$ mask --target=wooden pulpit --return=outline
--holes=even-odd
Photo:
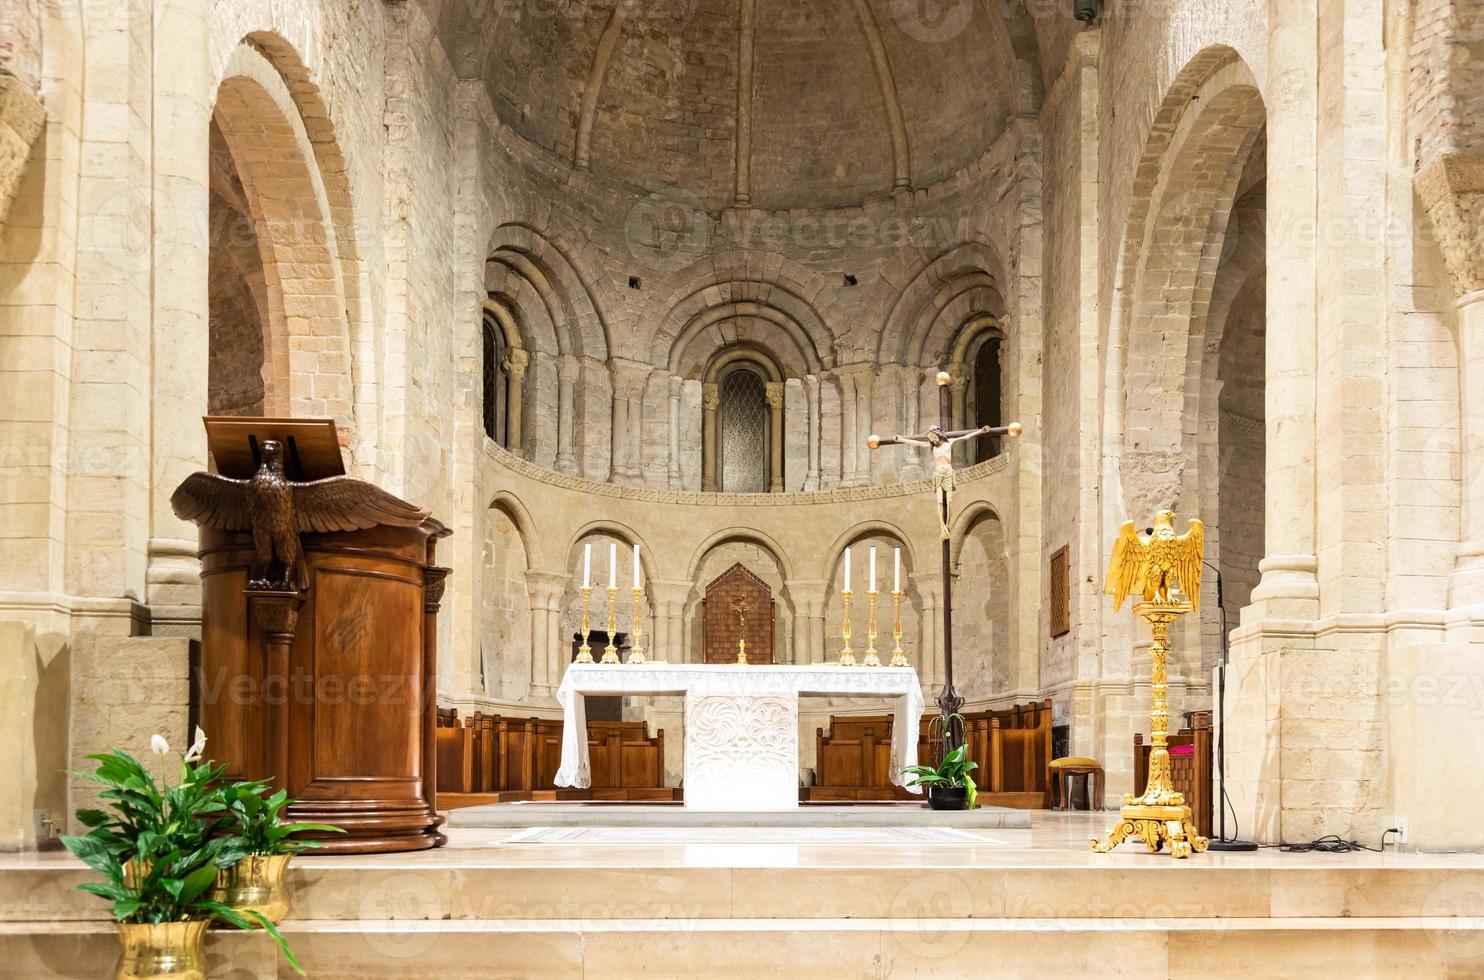
[[[210,740],[208,754],[238,778],[270,778],[291,795],[290,820],[335,825],[346,833],[312,835],[324,845],[304,853],[389,852],[433,848],[445,842],[436,808],[436,617],[448,569],[437,566],[434,547],[449,531],[442,523],[373,486],[346,478],[332,420],[209,418],[205,421],[217,474],[197,474],[183,483],[173,502],[178,513],[199,523],[202,587],[202,644],[193,687],[193,712]],[[268,456],[281,458],[282,476],[298,509],[298,554],[277,580],[262,565],[270,515],[262,489]],[[317,530],[337,523],[312,495],[331,491],[338,502],[359,493],[409,516],[352,530]],[[221,516],[229,509],[226,502],[251,499],[255,511],[248,522]],[[279,556],[293,541],[273,545]]]

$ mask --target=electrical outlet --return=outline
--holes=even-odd
[[[1396,843],[1401,844],[1408,844],[1408,820],[1404,817],[1396,817],[1393,825],[1397,828]]]
[[[44,844],[55,837],[57,828],[50,816],[48,810],[44,808],[33,809],[33,827],[36,843]]]

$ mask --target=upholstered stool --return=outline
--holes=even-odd
[[[1065,757],[1052,761],[1049,765],[1050,777],[1049,781],[1053,795],[1053,809],[1068,810],[1073,809],[1071,792],[1074,777],[1083,777],[1090,810],[1103,810],[1103,769],[1097,760],[1087,757]]]

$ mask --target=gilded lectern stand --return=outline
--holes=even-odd
[[[1192,519],[1189,532],[1179,537],[1173,532],[1174,512],[1166,510],[1157,514],[1154,526],[1139,536],[1132,522],[1125,523],[1114,549],[1105,591],[1114,595],[1118,607],[1129,594],[1142,594],[1144,600],[1134,605],[1134,612],[1148,623],[1152,633],[1151,744],[1146,791],[1141,795],[1125,794],[1119,820],[1106,839],[1090,841],[1091,850],[1105,853],[1131,837],[1142,839],[1150,853],[1159,851],[1167,841],[1173,858],[1184,858],[1207,849],[1208,840],[1195,832],[1191,809],[1173,786],[1168,745],[1169,720],[1167,671],[1170,627],[1179,617],[1197,609],[1203,554],[1203,523]],[[1195,599],[1184,598],[1182,589]]]
[[[209,447],[217,469],[188,476],[171,500],[177,515],[199,525],[202,575],[202,645],[192,687],[192,711],[210,739],[211,753],[235,778],[268,779],[291,796],[288,820],[340,826],[342,834],[305,834],[321,844],[305,854],[416,851],[444,844],[435,803],[437,614],[448,570],[436,564],[435,546],[450,531],[422,510],[371,484],[346,477],[333,419],[206,418]]]

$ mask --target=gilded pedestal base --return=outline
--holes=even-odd
[[[1167,841],[1173,858],[1186,858],[1193,852],[1204,852],[1208,846],[1208,839],[1197,834],[1194,827],[1190,807],[1183,805],[1148,805],[1137,802],[1126,802],[1120,809],[1120,819],[1106,838],[1090,840],[1090,848],[1096,852],[1108,852],[1129,838],[1141,838],[1150,853],[1159,852]]]

